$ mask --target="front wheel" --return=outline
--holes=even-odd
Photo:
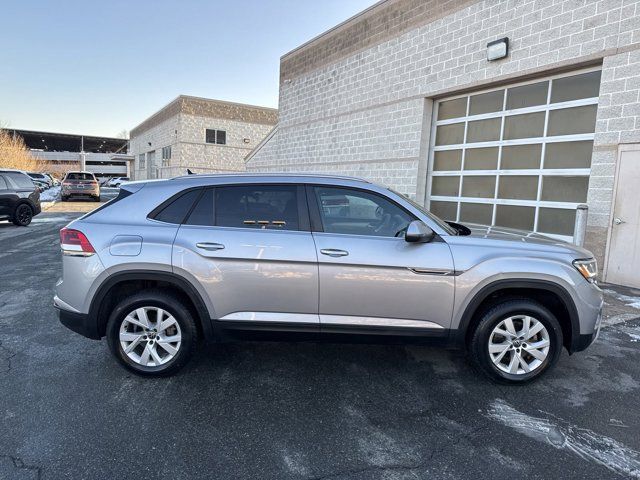
[[[107,325],[107,340],[111,351],[123,366],[140,375],[151,376],[167,376],[176,372],[185,365],[195,350],[197,343],[197,329],[193,318],[187,307],[178,299],[161,291],[149,290],[133,295],[121,301],[114,310]]]
[[[13,218],[13,223],[18,226],[27,226],[31,223],[33,216],[33,212],[30,206],[26,204],[20,204],[16,209]]]
[[[523,384],[538,378],[558,362],[563,343],[562,330],[556,317],[540,303],[527,299],[514,299],[501,302],[483,313],[471,338],[470,349],[471,360],[480,371],[496,382],[510,384]]]

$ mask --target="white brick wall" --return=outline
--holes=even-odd
[[[177,115],[168,119],[138,136],[130,138],[130,153],[135,156],[134,167],[132,173],[135,180],[147,179],[147,171],[145,162],[145,169],[140,169],[140,164],[138,158],[138,154],[156,151],[156,162],[157,166],[161,166],[161,153],[162,147],[176,144],[177,138],[176,132],[179,126],[179,120]],[[178,149],[174,146],[172,156],[176,156],[179,154]]]
[[[605,235],[611,203],[616,148],[619,143],[640,142],[640,0],[485,0],[338,61],[281,83],[278,132],[246,165],[250,171],[328,171],[344,174],[355,174],[382,182],[413,195],[427,178],[417,178],[418,165],[426,151],[420,151],[420,141],[429,135],[429,127],[422,122],[422,99],[517,78],[604,59],[600,104],[598,115],[592,177],[588,200],[591,210],[589,226],[599,230],[600,240]],[[507,59],[495,62],[486,61],[486,42],[506,36],[510,38],[510,54]]]
[[[253,150],[272,129],[272,125],[256,124],[180,113],[139,135],[131,139],[130,152],[135,155],[135,179],[143,179],[147,177],[146,169],[140,170],[138,154],[156,150],[156,164],[159,168],[159,178],[168,178],[185,173],[188,167],[196,173],[207,172],[245,171],[244,157]],[[227,131],[226,145],[206,144],[205,129],[218,129]],[[172,157],[168,166],[162,167],[161,153],[162,147],[172,145]],[[243,142],[248,139],[248,143]]]

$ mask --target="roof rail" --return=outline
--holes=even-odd
[[[342,175],[321,174],[305,173],[258,173],[238,172],[236,173],[191,174],[174,177],[171,179],[194,179],[205,178],[228,177],[279,177],[312,178],[331,178],[336,179],[357,181],[365,183],[372,183],[365,179],[357,177]]]

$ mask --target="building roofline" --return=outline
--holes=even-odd
[[[195,114],[188,111],[192,107],[196,109],[205,105],[209,107],[226,107],[227,112],[235,110],[235,111],[254,112],[254,115],[265,117],[273,116],[277,117],[278,110],[274,108],[215,99],[186,95],[178,95],[178,96],[131,129],[130,132],[130,139],[146,131],[173,116],[182,113]],[[258,123],[275,124],[277,121],[271,122],[259,121],[246,123]],[[219,118],[226,118],[223,114]]]
[[[345,20],[339,23],[333,27],[319,34],[295,48],[282,55],[281,60],[285,59],[290,56],[318,41],[329,35],[333,34],[352,23],[355,23],[360,17],[364,16],[381,5],[390,1],[395,1],[393,0],[379,0],[379,1]]]
[[[169,107],[180,99],[180,95],[179,95],[156,111],[147,117],[142,121],[129,130],[132,132],[140,127],[145,123],[153,118],[157,116],[164,111]]]
[[[334,27],[324,32],[283,55],[280,60],[280,82],[289,81],[307,73],[338,62],[357,53],[381,44],[392,38],[396,38],[411,30],[433,22],[480,2],[482,0],[381,0]]]
[[[68,137],[80,137],[98,139],[104,139],[116,141],[128,142],[128,139],[114,137],[94,135],[89,135],[73,133],[59,132],[44,131],[36,130],[37,131],[24,129],[10,127],[8,128],[2,128],[0,129],[9,132],[15,131],[19,135],[21,131],[26,134],[36,134],[52,135]]]

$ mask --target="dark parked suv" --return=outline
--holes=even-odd
[[[40,193],[31,178],[26,174],[16,170],[6,170],[0,170],[0,219],[8,219],[18,226],[25,226],[29,225],[33,217],[41,212],[40,197]]]

